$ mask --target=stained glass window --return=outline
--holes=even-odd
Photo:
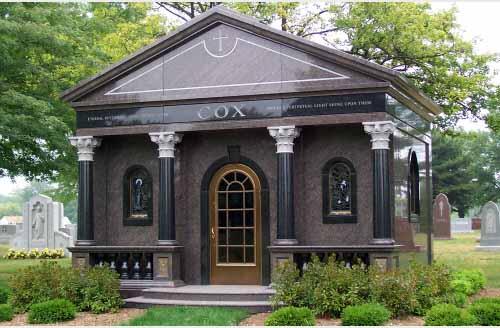
[[[419,174],[419,170],[417,158],[415,152],[412,152],[410,156],[410,160],[408,180],[409,200],[409,208],[410,214],[420,214],[420,205]]]
[[[323,169],[323,209],[324,223],[356,223],[356,177],[353,165],[347,160],[343,158],[334,158],[326,163]]]
[[[125,224],[130,225],[136,224],[141,225],[150,223],[152,220],[152,180],[148,171],[143,166],[135,166],[128,169],[124,179],[124,206]]]

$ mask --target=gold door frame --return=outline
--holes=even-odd
[[[262,256],[261,249],[262,240],[261,231],[261,185],[260,180],[256,173],[246,165],[240,164],[227,164],[218,170],[211,179],[209,188],[210,222],[209,230],[210,250],[210,284],[260,284],[262,280],[261,273]],[[253,263],[229,263],[229,250],[227,263],[219,263],[218,251],[219,247],[218,206],[218,188],[223,178],[228,174],[234,172],[239,172],[249,178],[253,185],[253,206],[253,210],[254,232],[253,236],[254,244],[254,259]],[[247,249],[245,241],[243,247],[245,253]],[[231,229],[226,226],[226,235]],[[249,210],[244,206],[243,211]],[[247,261],[245,255],[243,262]],[[245,232],[242,237],[245,239]],[[245,189],[242,194],[245,195]],[[242,221],[245,222],[245,217]],[[226,209],[226,212],[230,210]]]

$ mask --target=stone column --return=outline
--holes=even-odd
[[[149,134],[152,142],[158,144],[159,156],[159,165],[160,169],[159,176],[159,226],[158,245],[177,245],[175,226],[175,183],[174,179],[175,149],[175,144],[179,143],[182,139],[182,135],[174,132],[160,132]]]
[[[278,162],[277,179],[278,186],[277,191],[277,239],[274,244],[281,245],[294,245],[298,243],[295,236],[294,221],[294,211],[293,158],[293,140],[300,135],[300,129],[293,126],[279,126],[277,127],[268,127],[269,133],[276,141]]]
[[[101,143],[101,139],[90,136],[77,136],[75,137],[70,137],[69,139],[72,145],[78,148],[77,150],[79,165],[78,198],[77,241],[74,243],[78,246],[86,246],[95,245],[94,234],[93,199],[93,159],[94,149],[100,146]]]
[[[377,122],[363,122],[365,132],[371,136],[371,141],[373,153],[373,207],[373,239],[372,243],[377,244],[394,244],[393,233],[391,218],[390,193],[389,166],[389,149],[390,135],[395,131],[395,124],[390,121],[381,121]]]

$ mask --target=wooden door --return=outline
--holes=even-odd
[[[261,284],[261,205],[260,194],[261,188],[259,179],[253,170],[242,164],[228,164],[221,168],[214,176],[210,185],[210,261],[211,265],[210,280],[211,284]]]

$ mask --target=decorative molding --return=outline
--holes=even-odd
[[[390,135],[396,130],[395,124],[391,121],[380,121],[376,122],[363,122],[364,130],[367,134],[371,135],[372,150],[381,149],[389,149]]]
[[[181,142],[183,136],[182,134],[178,134],[174,132],[155,132],[153,133],[149,133],[152,142],[158,144],[159,158],[174,158],[175,146],[176,144]]]
[[[94,149],[100,146],[102,139],[100,138],[96,138],[92,136],[76,136],[69,138],[71,145],[77,147],[78,161],[93,161]]]
[[[269,132],[272,137],[276,140],[277,153],[293,153],[293,147],[294,145],[293,140],[300,135],[300,128],[296,128],[295,126],[279,126],[275,127],[268,127]]]

